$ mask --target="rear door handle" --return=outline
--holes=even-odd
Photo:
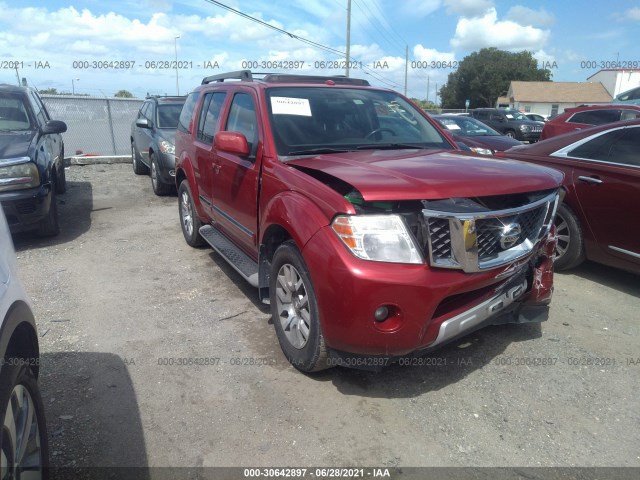
[[[583,176],[579,176],[578,179],[585,182],[595,184],[600,184],[604,183],[603,180],[600,179],[596,177]]]

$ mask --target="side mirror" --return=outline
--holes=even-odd
[[[219,150],[230,153],[236,154],[240,156],[248,156],[250,153],[250,148],[246,138],[242,133],[236,132],[221,131],[215,134],[214,141],[214,146]]]
[[[135,123],[137,127],[149,129],[153,128],[151,123],[148,119],[144,118],[138,118]]]
[[[48,120],[45,124],[41,129],[42,134],[58,134],[63,133],[67,131],[67,125],[63,121],[53,120]]]

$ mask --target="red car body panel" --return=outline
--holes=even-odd
[[[585,159],[553,156],[553,153],[580,140],[598,133],[624,127],[640,126],[640,119],[598,126],[562,135],[531,145],[514,148],[502,154],[507,157],[550,167],[564,172],[567,192],[564,201],[578,217],[582,227],[585,243],[585,253],[590,260],[638,273],[640,273],[640,259],[610,248],[612,246],[632,252],[640,253],[640,222],[635,220],[640,218],[640,160],[637,166],[623,165]],[[603,183],[592,183],[584,178],[593,178]]]
[[[593,127],[596,123],[577,123],[571,120],[576,113],[593,111],[594,112],[610,110],[616,110],[636,112],[636,118],[640,118],[640,106],[631,105],[609,104],[607,105],[597,105],[568,108],[562,113],[551,119],[546,122],[541,133],[540,140],[544,140],[550,138],[566,133]],[[620,117],[615,120],[621,120]],[[597,125],[603,124],[599,122]],[[629,115],[628,112],[625,116]]]

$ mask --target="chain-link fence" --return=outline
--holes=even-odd
[[[105,98],[57,95],[40,95],[52,119],[64,121],[67,125],[67,132],[63,134],[65,146],[65,156],[70,156],[81,153],[99,155],[125,155],[130,153],[130,140],[131,126],[143,101],[139,99]]]

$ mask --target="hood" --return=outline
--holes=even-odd
[[[496,151],[504,151],[512,147],[523,144],[521,142],[505,135],[495,135],[473,136],[465,136],[457,135],[456,140],[464,143],[470,147],[474,147],[487,148]]]
[[[20,132],[0,132],[0,159],[29,156],[29,147],[36,133],[35,131],[22,131]]]
[[[158,140],[160,141],[164,140],[168,141],[173,144],[175,144],[176,128],[157,128],[156,131],[158,136]]]
[[[519,161],[479,156],[469,153],[434,150],[380,150],[323,155],[288,161],[287,165],[297,166],[303,169],[317,170],[346,182],[358,190],[366,201],[440,199],[454,197],[476,197],[509,194],[558,188],[563,179],[563,174],[556,170]]]

